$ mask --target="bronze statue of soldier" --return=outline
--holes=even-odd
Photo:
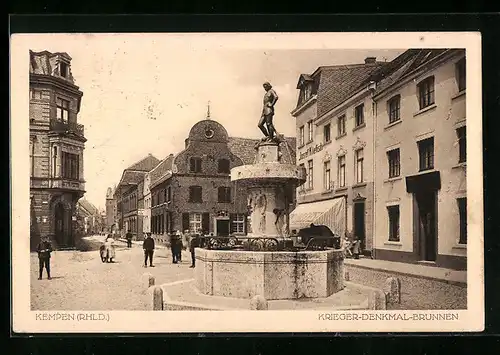
[[[263,86],[266,92],[263,99],[263,106],[262,115],[259,121],[258,126],[265,136],[262,140],[265,141],[275,141],[277,137],[275,128],[273,124],[274,106],[278,100],[278,96],[272,88],[272,85],[268,82],[264,82]]]

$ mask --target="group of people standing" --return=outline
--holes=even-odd
[[[200,239],[202,232],[192,233],[185,231],[183,235],[180,231],[175,231],[170,236],[170,246],[172,257],[172,263],[175,264],[182,262],[182,253],[185,243],[187,244],[191,255],[191,263],[190,268],[195,268],[195,248],[200,246]],[[155,242],[150,233],[146,233],[146,237],[143,243],[144,257],[144,267],[148,267],[148,261],[149,263],[149,267],[154,267],[153,258],[155,247]],[[129,241],[127,233],[127,243]]]

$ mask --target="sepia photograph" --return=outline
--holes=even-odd
[[[235,332],[332,331],[470,331],[484,328],[480,35],[475,33],[169,34],[66,34],[18,34],[11,37],[12,264],[13,320],[17,332],[178,332],[227,331]]]

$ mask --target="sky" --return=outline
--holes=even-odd
[[[86,145],[84,155],[84,173],[86,184],[85,198],[99,208],[104,208],[107,188],[119,182],[123,170],[150,153],[161,160],[171,153],[175,154],[182,150],[190,129],[199,120],[205,119],[209,101],[211,118],[222,124],[231,136],[239,137],[260,138],[261,134],[257,126],[262,107],[263,82],[269,81],[278,94],[274,122],[278,131],[288,136],[295,136],[295,122],[290,113],[296,106],[298,92],[296,86],[300,73],[313,73],[318,66],[329,65],[363,63],[366,57],[373,56],[382,61],[390,61],[405,50],[359,49],[308,49],[230,48],[219,45],[206,46],[193,42],[172,42],[164,35],[132,37],[125,34],[103,35],[90,34],[37,36],[30,48],[35,51],[66,52],[72,57],[71,70],[76,82],[83,94],[78,122],[85,126]]]

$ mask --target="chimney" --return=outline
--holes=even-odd
[[[365,60],[365,64],[371,64],[376,62],[376,57],[366,57]]]

